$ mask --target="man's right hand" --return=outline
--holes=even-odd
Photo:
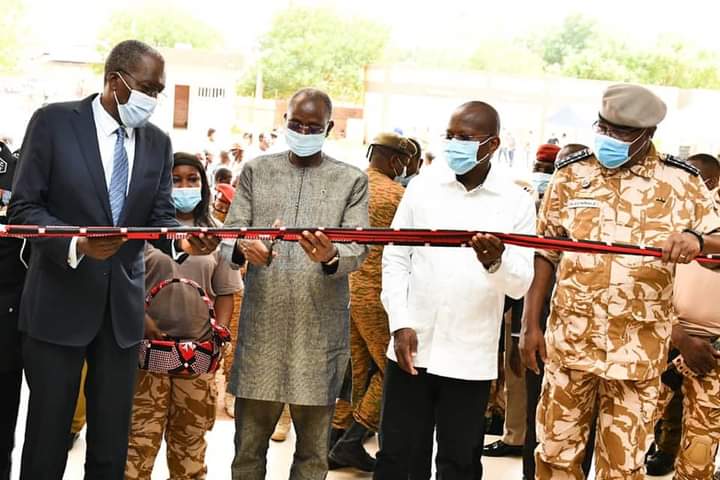
[[[268,259],[271,254],[264,242],[259,240],[248,241],[244,240],[240,240],[238,243],[238,247],[250,264],[257,267],[268,266]],[[272,252],[273,257],[277,256],[277,252]]]
[[[523,328],[521,333],[519,346],[523,362],[525,366],[537,375],[541,374],[537,359],[539,355],[544,364],[547,360],[546,346],[543,332],[538,328]]]
[[[84,237],[79,237],[76,245],[78,253],[97,260],[106,260],[115,254],[127,240],[127,238],[120,236],[115,236],[111,237],[92,238]]]
[[[404,328],[398,330],[393,333],[394,343],[394,349],[398,364],[401,369],[411,375],[418,375],[417,371],[414,367],[414,355],[417,353],[418,343],[417,335],[414,329],[410,328]]]
[[[718,367],[718,358],[720,358],[720,353],[706,340],[685,334],[682,339],[676,346],[682,355],[686,365],[695,373],[701,377],[708,374]]]

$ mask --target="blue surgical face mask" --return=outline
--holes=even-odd
[[[595,155],[601,165],[609,169],[616,169],[627,163],[632,158],[629,154],[630,147],[643,136],[644,132],[631,142],[625,142],[609,136],[601,134],[596,134],[595,139]]]
[[[541,196],[545,193],[552,177],[552,174],[541,172],[532,172],[532,182],[534,190]]]
[[[288,128],[286,128],[285,131],[286,143],[291,152],[302,158],[314,155],[322,150],[326,137],[326,133],[316,134],[302,134]]]
[[[183,213],[191,213],[201,201],[201,187],[190,187],[188,188],[173,188],[172,193],[172,199],[176,209]]]
[[[476,167],[476,166],[489,160],[490,152],[481,159],[477,161],[477,154],[480,147],[488,142],[495,137],[491,137],[482,142],[474,141],[459,140],[454,138],[446,141],[445,148],[446,159],[449,167],[458,175],[464,175]]]
[[[157,99],[139,91],[131,89],[119,72],[118,75],[130,92],[129,100],[124,104],[120,104],[115,92],[113,92],[118,108],[118,112],[122,123],[125,127],[132,128],[139,128],[145,126],[154,112],[157,105]]]

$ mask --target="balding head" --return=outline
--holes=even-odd
[[[327,121],[331,118],[332,112],[332,102],[328,94],[320,90],[312,88],[303,88],[295,93],[291,98],[288,105],[288,114],[299,108],[304,108],[304,104],[312,104],[315,110],[316,108],[321,106],[325,111]]]
[[[702,178],[705,182],[709,189],[713,189],[717,187],[720,176],[720,162],[717,158],[709,154],[701,153],[690,156],[687,161],[698,169]]]
[[[470,101],[458,107],[453,114],[453,118],[456,118],[469,127],[476,130],[484,135],[499,135],[500,131],[500,118],[498,113],[495,108],[485,102],[477,101]]]

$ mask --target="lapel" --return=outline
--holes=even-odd
[[[124,226],[134,201],[136,201],[139,195],[142,195],[143,180],[147,166],[148,159],[150,156],[150,151],[151,143],[146,128],[137,128],[134,130],[135,140],[135,152],[133,168],[131,175],[128,193],[120,219],[120,224]]]
[[[96,95],[93,95],[81,101],[80,101],[74,110],[77,114],[73,119],[73,128],[78,139],[80,148],[92,183],[100,200],[106,219],[111,226],[112,222],[112,217],[104,171],[100,154],[97,136],[97,128],[93,117],[92,102]]]

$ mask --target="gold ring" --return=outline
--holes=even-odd
[[[313,254],[317,253],[317,248],[313,248],[313,251],[312,249],[311,254]]]

